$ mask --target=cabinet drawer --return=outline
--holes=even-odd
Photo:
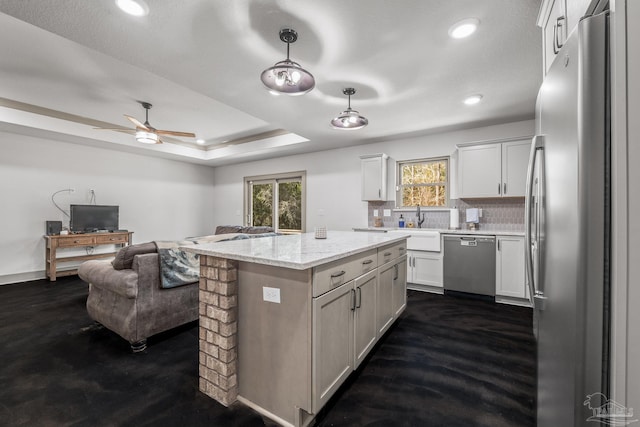
[[[365,273],[378,267],[377,249],[374,249],[369,251],[351,256],[344,259],[334,261],[314,268],[313,279],[313,296],[316,297],[349,281]]]
[[[382,265],[401,256],[406,254],[406,242],[402,242],[390,245],[378,249],[378,265]]]
[[[110,244],[108,243],[118,244],[127,242],[127,236],[125,235],[121,235],[105,234],[103,235],[99,235],[95,237],[96,244]]]
[[[94,236],[72,236],[62,239],[58,239],[58,247],[72,247],[82,245],[87,245],[87,246],[95,244]]]

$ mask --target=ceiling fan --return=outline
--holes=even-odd
[[[141,143],[152,144],[159,144],[163,142],[159,136],[162,135],[184,137],[195,137],[195,134],[190,132],[184,132],[165,130],[160,130],[155,128],[150,125],[148,120],[149,110],[152,106],[152,104],[145,102],[139,102],[145,110],[145,122],[143,123],[131,116],[125,114],[125,117],[135,125],[136,129],[114,128],[110,129],[106,128],[97,128],[95,129],[112,130],[135,134],[136,140]]]

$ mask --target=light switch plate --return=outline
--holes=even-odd
[[[376,208],[374,211],[373,209],[373,216],[376,217],[378,216],[379,212]]]
[[[278,305],[281,301],[280,294],[280,289],[278,288],[267,287],[263,287],[263,300],[269,302],[278,303]]]
[[[384,209],[384,216],[386,217],[390,217],[391,215],[391,209]]]

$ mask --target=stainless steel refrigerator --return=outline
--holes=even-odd
[[[595,393],[609,396],[609,334],[610,180],[609,176],[610,128],[608,37],[609,17],[606,12],[582,20],[560,50],[541,87],[536,104],[536,135],[533,140],[527,178],[526,215],[526,252],[527,280],[534,303],[534,330],[537,341],[537,426],[544,427],[595,425],[586,420],[593,414],[586,397]]]

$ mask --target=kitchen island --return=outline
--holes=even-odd
[[[202,392],[227,406],[237,399],[283,425],[302,426],[309,425],[317,413],[359,364],[406,307],[406,234],[364,233],[328,231],[326,239],[315,239],[313,233],[256,238],[189,246],[182,249],[200,255],[200,320],[199,387]]]

